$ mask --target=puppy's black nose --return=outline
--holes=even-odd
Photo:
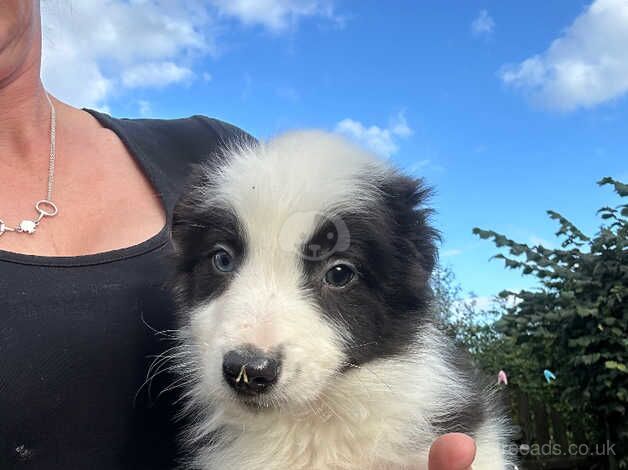
[[[255,394],[265,392],[278,380],[280,365],[280,360],[272,355],[263,352],[255,348],[249,347],[242,349],[234,350],[227,352],[223,358],[223,375],[229,386],[238,392],[248,394]]]

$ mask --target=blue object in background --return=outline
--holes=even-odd
[[[550,371],[551,370],[545,369],[543,373],[544,373],[544,376],[547,382],[547,383],[551,383],[552,380],[556,380],[556,376]]]

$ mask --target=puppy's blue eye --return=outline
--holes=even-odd
[[[349,284],[354,277],[355,273],[354,269],[350,266],[345,264],[338,264],[329,269],[325,275],[325,282],[329,285],[333,287],[339,288],[344,287]]]
[[[234,261],[232,255],[223,249],[220,249],[214,253],[212,259],[214,265],[217,270],[224,273],[232,272],[234,268]]]

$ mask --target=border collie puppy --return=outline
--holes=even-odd
[[[200,168],[196,182],[178,204],[173,223],[173,239],[177,254],[176,292],[183,323],[175,362],[186,388],[183,399],[191,424],[182,439],[190,454],[184,468],[211,470],[425,469],[430,443],[443,432],[468,432],[477,441],[476,469],[502,469],[508,466],[503,450],[507,439],[506,427],[496,409],[495,400],[435,324],[430,309],[429,279],[436,259],[436,232],[429,224],[430,211],[423,206],[429,191],[419,181],[402,175],[388,164],[337,136],[317,131],[292,132],[263,144],[244,142],[229,146],[218,159]]]

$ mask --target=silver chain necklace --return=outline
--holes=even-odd
[[[56,110],[47,92],[46,97],[50,107],[50,150],[48,176],[47,189],[46,198],[38,201],[34,204],[35,209],[38,214],[34,220],[26,219],[22,220],[19,225],[12,227],[8,225],[0,218],[0,236],[7,232],[11,232],[23,234],[34,234],[41,221],[46,217],[55,217],[58,213],[58,209],[52,200],[54,182],[56,149]]]

